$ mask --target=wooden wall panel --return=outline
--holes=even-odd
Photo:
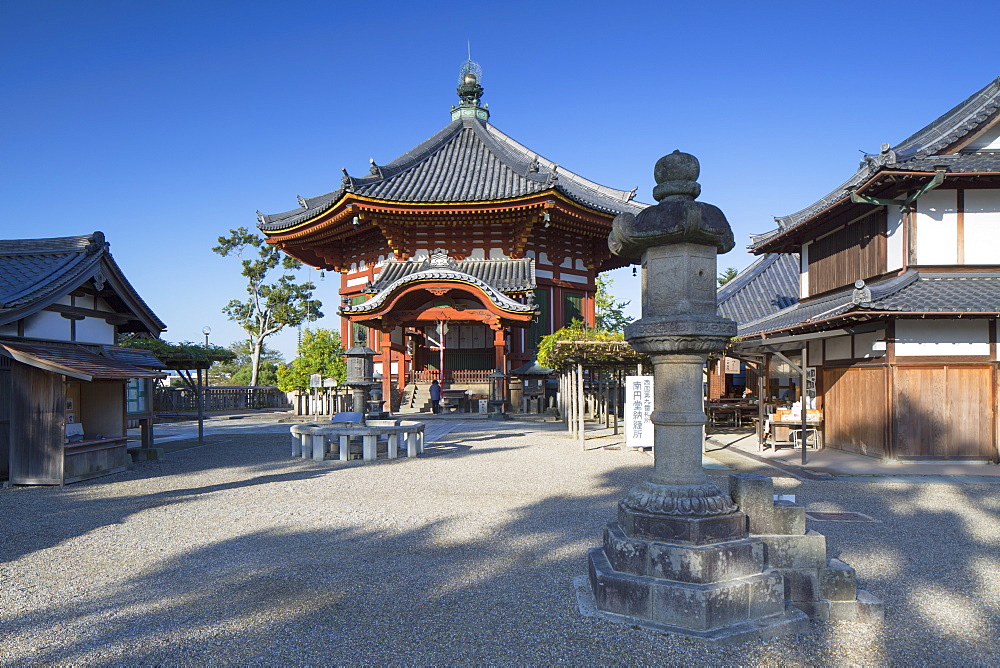
[[[896,367],[894,381],[894,449],[896,458],[931,457],[943,457],[945,453],[943,434],[945,422],[945,407],[944,394],[946,390],[945,369],[940,367]]]
[[[885,399],[887,391],[885,370],[881,367],[824,368],[821,381],[824,389],[824,404],[825,446],[862,453],[871,456],[882,457],[886,455],[887,408]]]
[[[947,396],[946,410],[949,418],[947,423],[945,439],[948,455],[952,457],[992,458],[993,449],[992,370],[988,367],[949,366],[946,370]]]
[[[978,459],[990,459],[994,451],[994,426],[992,369],[986,365],[941,365],[943,366],[895,367],[895,406],[894,427],[896,456],[902,458]]]
[[[63,455],[65,436],[63,420],[65,396],[62,376],[22,364],[15,363],[12,370],[12,396],[10,459],[10,481],[15,484],[61,484],[63,477]]]
[[[886,214],[884,209],[880,209],[813,243],[809,248],[809,294],[813,295],[835,289],[849,286],[859,279],[867,279],[885,273],[886,261]]]

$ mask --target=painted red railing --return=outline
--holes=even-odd
[[[494,371],[490,370],[445,370],[443,380],[447,382],[458,383],[488,383],[488,376]],[[412,371],[409,373],[408,382],[429,383],[432,381],[442,379],[437,370],[427,370],[425,371]]]

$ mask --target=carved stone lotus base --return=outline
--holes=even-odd
[[[696,544],[701,544],[738,539],[746,536],[746,516],[736,508],[729,496],[712,483],[697,485],[661,485],[646,481],[634,487],[619,503],[618,512],[619,524],[624,532],[631,537],[647,540],[675,541]]]

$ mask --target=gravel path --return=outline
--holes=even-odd
[[[776,491],[794,494],[811,509],[862,511],[880,523],[810,523],[829,538],[830,552],[856,567],[866,589],[887,601],[886,621],[876,628],[851,623],[815,624],[812,635],[716,648],[579,615],[571,579],[586,572],[586,549],[597,545],[617,499],[649,470],[650,456],[630,451],[597,449],[582,453],[551,424],[469,421],[428,447],[423,458],[349,467],[287,459],[288,436],[272,433],[214,433],[205,447],[174,452],[165,461],[140,463],[128,472],[63,488],[0,489],[0,664],[86,664],[539,664],[912,665],[996,665],[1000,648],[1000,486],[984,484],[805,482],[777,476]],[[755,465],[735,456],[727,464],[747,470]],[[710,471],[723,485],[726,472]]]

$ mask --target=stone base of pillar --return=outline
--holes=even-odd
[[[808,617],[796,607],[786,607],[784,578],[779,571],[764,568],[765,550],[762,541],[749,538],[699,545],[639,539],[627,536],[616,522],[605,529],[604,546],[589,551],[589,578],[598,614],[609,620],[713,642],[735,642],[808,631]],[[745,523],[745,515],[737,514]]]

